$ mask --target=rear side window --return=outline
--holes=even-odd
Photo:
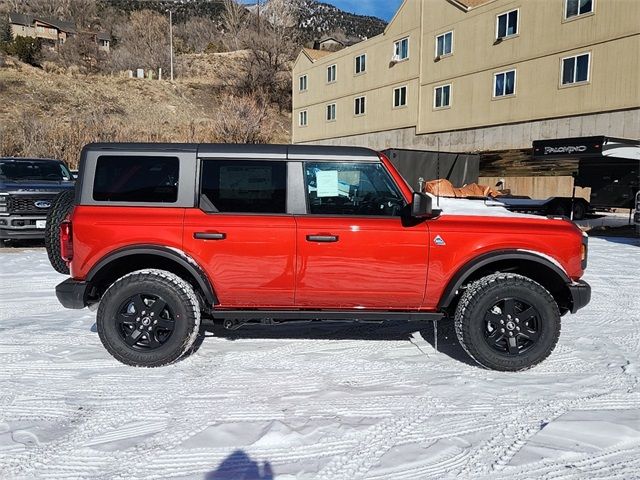
[[[201,208],[209,212],[232,213],[259,213],[282,214],[286,213],[286,162],[274,161],[228,160],[204,160],[202,169],[201,186]]]
[[[175,157],[141,156],[100,156],[97,160],[92,198],[96,201],[102,201],[146,203],[176,203],[178,194],[179,166],[179,159]]]

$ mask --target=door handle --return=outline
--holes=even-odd
[[[312,242],[328,243],[337,242],[340,238],[336,235],[307,235],[306,237],[307,241]]]
[[[226,234],[224,233],[200,232],[195,232],[193,236],[194,236],[195,239],[204,240],[222,240],[226,239]]]

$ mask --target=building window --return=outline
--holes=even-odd
[[[440,57],[452,54],[452,46],[453,32],[451,31],[436,37],[436,57]]]
[[[335,121],[336,119],[336,103],[327,105],[326,110],[326,120],[329,121]]]
[[[518,34],[518,9],[497,16],[497,39],[501,39],[512,36]]]
[[[494,86],[493,90],[494,94],[493,97],[501,97],[513,95],[515,94],[516,70],[510,70],[510,71],[498,73],[494,75]]]
[[[394,45],[394,60],[401,61],[409,58],[409,38],[407,37],[402,39],[395,42]]]
[[[336,81],[336,77],[337,67],[335,64],[330,66],[327,69],[327,83],[331,83]]]
[[[303,75],[299,77],[299,91],[301,91],[302,92],[307,90],[307,87],[308,79],[307,75]]]
[[[362,96],[363,97],[359,97],[355,98],[354,105],[354,112],[356,116],[360,115],[364,115],[366,112],[366,97]]]
[[[366,54],[361,54],[363,55],[356,56],[355,59],[355,74],[365,73],[366,69]]]
[[[567,19],[578,16],[587,14],[593,12],[593,6],[594,0],[565,0],[565,18]]]
[[[394,89],[393,94],[393,102],[394,108],[406,106],[407,104],[407,86],[403,86]]]
[[[299,125],[300,127],[304,127],[307,126],[308,122],[307,117],[308,119],[308,115],[306,110],[299,112]]]
[[[585,82],[589,81],[589,74],[590,54],[588,53],[562,59],[562,85],[568,85]]]
[[[434,93],[434,108],[445,108],[450,106],[451,100],[451,85],[444,85],[435,88]]]

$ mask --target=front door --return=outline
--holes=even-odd
[[[295,303],[298,307],[343,309],[360,308],[383,309],[413,309],[422,305],[426,285],[428,258],[428,231],[426,222],[415,223],[403,222],[401,214],[406,205],[406,201],[383,165],[377,162],[308,162],[304,164],[305,190],[308,211],[306,215],[296,216],[297,228],[297,273]]]
[[[220,302],[220,307],[241,308],[245,307],[262,308],[294,306],[295,221],[293,215],[286,215],[286,202],[287,168],[286,161],[254,160],[205,160],[201,164],[200,209],[186,209],[183,240],[185,249],[197,262],[205,268]]]

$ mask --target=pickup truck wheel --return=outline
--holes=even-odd
[[[200,307],[193,288],[185,280],[168,271],[149,269],[134,272],[124,276],[112,284],[105,293],[100,303],[97,315],[97,328],[100,339],[109,353],[121,362],[131,366],[156,367],[173,363],[185,354],[192,346],[197,337],[200,327]]]
[[[521,275],[506,273],[498,273],[483,278],[470,284],[462,296],[455,313],[455,324],[457,337],[465,350],[477,363],[486,368],[504,371],[518,371],[530,368],[541,362],[551,354],[557,342],[560,332],[560,312],[552,295],[538,283]]]
[[[45,247],[52,267],[58,272],[64,274],[69,274],[69,268],[65,261],[61,258],[59,229],[60,225],[70,213],[73,207],[75,194],[74,190],[68,190],[60,193],[53,200],[52,205],[47,214],[45,229]]]
[[[576,200],[573,206],[573,220],[582,220],[585,218],[587,211],[587,204],[584,202],[580,200]]]

